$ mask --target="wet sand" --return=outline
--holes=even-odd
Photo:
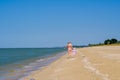
[[[44,69],[35,71],[28,76],[20,80],[120,80],[120,46],[101,46],[99,47],[90,47],[77,49],[77,53],[76,55],[72,57],[68,57],[67,53],[63,56],[48,66],[43,68]]]

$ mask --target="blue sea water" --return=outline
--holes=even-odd
[[[22,77],[29,75],[31,72],[41,68],[48,65],[49,64],[57,59],[61,56],[64,55],[66,50],[63,48],[0,48],[0,80],[18,80]]]

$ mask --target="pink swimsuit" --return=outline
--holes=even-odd
[[[72,44],[68,44],[68,51],[71,51],[72,49]]]

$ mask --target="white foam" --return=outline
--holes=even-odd
[[[33,66],[31,66],[24,66],[24,68],[29,68]]]
[[[44,59],[38,59],[40,60],[36,60],[36,62],[40,62],[46,60]]]

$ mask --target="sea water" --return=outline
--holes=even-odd
[[[0,80],[18,80],[23,77],[29,75],[30,73],[43,67],[46,66],[57,59],[61,56],[64,55],[66,50],[63,48],[0,48]]]

